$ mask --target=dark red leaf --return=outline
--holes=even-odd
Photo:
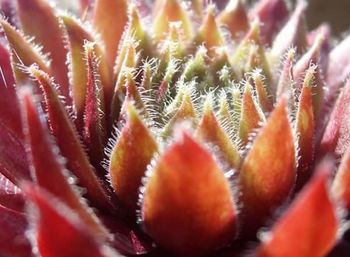
[[[6,208],[1,205],[0,206],[0,254],[4,254],[5,256],[18,257],[30,257],[34,256],[32,253],[32,248],[30,243],[26,235],[27,225],[27,221],[25,215],[12,210]]]
[[[85,225],[74,212],[46,191],[38,188],[30,184],[23,185],[23,188],[25,193],[34,205],[35,208],[30,209],[30,214],[32,217],[34,238],[38,248],[39,253],[44,257],[114,257],[118,256],[110,250],[107,254],[104,243],[100,241],[98,237],[85,227]]]
[[[103,208],[110,209],[112,208],[108,193],[106,189],[98,179],[92,166],[91,165],[80,141],[76,130],[69,117],[66,110],[62,104],[55,89],[52,81],[45,73],[33,66],[29,70],[34,78],[38,81],[43,92],[45,109],[47,113],[50,129],[55,138],[62,155],[67,159],[67,167],[78,179],[78,184],[86,188],[88,197],[95,204]]]
[[[24,127],[26,147],[28,159],[31,165],[31,174],[35,182],[41,187],[45,189],[59,199],[73,210],[74,210],[79,217],[86,226],[97,235],[106,238],[107,236],[107,231],[97,220],[92,211],[89,211],[89,207],[83,203],[77,190],[69,181],[70,180],[74,179],[65,168],[63,159],[59,154],[59,150],[50,137],[47,130],[42,121],[44,117],[42,113],[38,112],[37,105],[33,99],[33,95],[25,89],[20,92],[22,108],[23,126]]]
[[[98,73],[98,63],[94,49],[94,44],[89,42],[85,44],[85,48],[87,72],[88,79],[86,89],[84,116],[84,123],[83,140],[85,144],[88,148],[88,152],[91,160],[95,167],[99,167],[104,157],[104,147],[106,143],[106,119],[104,109],[104,100],[101,83],[100,84]]]
[[[0,205],[17,212],[23,212],[24,210],[24,202],[23,195],[20,189],[16,186],[9,180],[1,174],[0,175]]]

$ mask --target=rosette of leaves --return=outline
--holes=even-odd
[[[0,94],[0,256],[13,257],[40,256],[44,257],[175,256],[213,256],[302,257],[347,256],[349,249],[346,236],[350,198],[349,108],[350,84],[347,80],[350,69],[350,38],[333,45],[330,40],[330,27],[323,23],[314,31],[308,32],[305,22],[306,2],[300,1],[294,11],[282,0],[262,0],[249,9],[241,0],[232,0],[223,8],[200,1],[158,0],[151,4],[145,1],[108,0],[82,1],[81,13],[72,15],[56,8],[44,0],[19,0],[12,2],[3,2],[2,37],[0,52],[1,81]]]

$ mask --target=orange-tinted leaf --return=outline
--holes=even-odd
[[[192,37],[192,25],[188,15],[184,9],[181,5],[178,0],[160,0],[154,6],[154,11],[155,17],[153,23],[153,31],[154,37],[158,40],[164,39],[169,30],[169,26],[170,22],[181,22],[181,27],[184,38],[189,39]]]
[[[252,86],[251,86],[248,81],[245,86],[245,89],[242,98],[242,104],[241,115],[239,123],[239,136],[242,142],[245,144],[248,142],[249,134],[253,132],[254,130],[255,129],[259,127],[259,123],[265,120],[265,118],[260,108],[257,104],[254,98],[252,90]]]
[[[325,37],[320,36],[316,38],[314,43],[311,47],[299,60],[295,65],[293,72],[293,76],[294,76],[296,82],[298,83],[302,82],[303,78],[304,75],[306,71],[311,63],[319,65],[320,56],[322,47],[325,41]]]
[[[63,165],[63,159],[59,155],[57,146],[54,144],[42,122],[43,114],[37,111],[37,106],[33,99],[33,95],[25,89],[20,92],[22,108],[23,125],[25,133],[27,156],[31,166],[31,174],[35,182],[41,187],[47,190],[58,198],[73,210],[75,211],[80,218],[91,231],[98,235],[107,238],[107,233],[103,227],[96,220],[93,213],[88,211],[88,207],[82,203],[80,196],[74,186],[69,183],[69,180],[73,179]]]
[[[219,154],[222,154],[224,161],[230,164],[231,168],[237,168],[240,163],[241,159],[239,149],[235,146],[218,121],[215,115],[212,104],[212,100],[210,95],[205,103],[203,114],[198,126],[195,132],[195,137],[205,142],[209,142],[214,144],[214,145],[218,146],[219,150]]]
[[[178,91],[178,94],[184,94],[180,97],[179,102],[179,106],[176,107],[174,106],[176,109],[173,111],[175,112],[163,129],[163,136],[167,137],[168,136],[172,133],[174,128],[175,124],[185,120],[192,121],[194,126],[197,122],[197,114],[192,101],[191,96],[191,90],[189,89],[184,89],[184,92]],[[178,100],[179,99],[175,99],[174,101]]]
[[[273,108],[273,106],[269,94],[270,96],[270,91],[267,86],[264,82],[264,77],[262,74],[261,70],[256,70],[252,75],[252,77],[254,84],[255,89],[259,103],[259,104],[261,108],[264,113],[270,113]]]
[[[138,46],[137,50],[140,51],[143,58],[148,58],[146,57],[152,56],[152,51],[153,53],[154,49],[152,49],[151,39],[149,35],[147,34],[146,29],[142,23],[142,22],[139,15],[137,7],[133,5],[130,5],[129,11],[128,22],[128,27],[127,27],[125,32],[124,33],[123,38],[131,37],[136,41],[138,42]]]
[[[246,11],[244,6],[241,0],[230,0],[225,9],[219,14],[218,19],[218,23],[227,27],[230,32],[233,39],[236,40],[241,39],[244,33],[246,33],[249,29],[249,23]]]
[[[236,229],[236,211],[229,183],[210,153],[201,146],[183,131],[182,137],[177,140],[160,156],[146,185],[144,191],[142,207],[142,215],[146,232],[160,245],[182,255],[200,255],[226,244],[233,239]]]
[[[251,236],[255,234],[257,228],[263,224],[275,208],[280,205],[286,200],[294,185],[296,176],[295,171],[296,166],[294,140],[291,125],[288,118],[287,109],[287,102],[286,98],[282,98],[268,119],[266,124],[261,130],[254,141],[243,163],[240,174],[243,208],[242,213],[244,221],[243,226],[243,234]]]
[[[136,211],[139,193],[139,189],[141,185],[141,180],[145,175],[145,171],[153,156],[157,151],[158,147],[156,142],[152,135],[140,118],[134,106],[128,101],[126,104],[127,119],[115,146],[113,148],[110,159],[109,171],[113,187],[115,190],[119,200],[127,207],[134,216]]]
[[[310,66],[306,73],[304,81],[302,90],[299,98],[299,102],[296,117],[296,132],[298,136],[298,153],[299,157],[298,164],[297,173],[296,190],[298,190],[307,182],[311,175],[312,164],[314,159],[314,145],[315,127],[314,112],[312,102],[312,96],[313,78],[315,70],[315,66]]]
[[[94,203],[100,207],[109,209],[112,208],[106,190],[98,179],[79,140],[77,132],[59,98],[52,82],[45,73],[35,67],[31,67],[29,71],[39,84],[43,92],[44,98],[44,103],[48,117],[50,129],[55,138],[62,155],[67,159],[67,168],[79,179],[79,185],[85,187],[87,190],[87,194]]]
[[[129,41],[124,41],[122,48],[121,54],[118,58],[116,63],[115,70],[117,77],[113,95],[111,103],[111,123],[113,123],[117,120],[121,110],[121,107],[125,99],[126,91],[125,83],[127,79],[127,75],[130,75],[130,72],[133,71],[137,64],[138,59],[138,55],[136,51],[136,43],[133,39]]]
[[[63,31],[60,27],[59,20],[56,15],[54,10],[46,0],[17,0],[17,13],[19,17],[23,31],[28,35],[34,37],[34,42],[43,46],[43,51],[50,54],[50,60],[51,58],[50,67],[52,76],[54,76],[59,86],[61,92],[66,98],[66,102],[70,104],[68,73],[68,69],[66,64],[67,50],[64,45],[63,38]]]
[[[44,71],[48,73],[49,71],[48,65],[45,59],[39,51],[18,31],[7,22],[1,19],[0,18],[0,23],[8,41],[11,49],[11,62],[14,73],[15,78],[18,85],[22,85],[28,82],[28,76],[23,70],[20,66],[29,66],[35,63]]]
[[[146,108],[142,99],[139,91],[136,85],[136,83],[134,79],[134,74],[127,71],[125,84],[124,86],[126,89],[126,94],[124,102],[119,115],[118,123],[120,123],[124,124],[126,119],[128,102],[133,102],[135,107],[140,113],[143,117],[148,118],[149,118]]]
[[[215,48],[219,47],[223,45],[224,41],[216,21],[214,13],[214,7],[210,5],[207,9],[207,13],[205,18],[204,19],[202,24],[199,29],[198,33],[195,40],[197,44],[197,45],[204,44],[204,45],[208,50],[208,56],[211,57],[213,56],[215,52]]]
[[[254,20],[249,31],[239,45],[234,54],[232,62],[233,62],[233,67],[238,66],[238,69],[241,69],[241,74],[240,75],[243,79],[244,73],[250,71],[258,66],[261,70],[262,68],[263,73],[266,78],[267,84],[270,84],[272,79],[271,71],[267,59],[266,54],[266,50],[264,46],[261,38],[261,34],[260,25],[258,20]]]
[[[84,47],[85,41],[95,42],[93,36],[86,30],[83,27],[77,20],[67,15],[62,15],[60,16],[67,32],[67,39],[69,50],[69,66],[71,74],[70,78],[71,82],[73,102],[76,110],[77,118],[76,122],[78,126],[79,130],[81,130],[83,126],[83,117],[85,102],[85,98],[88,75],[87,73]],[[113,89],[112,76],[103,52],[100,47],[96,42],[95,47],[96,55],[99,61],[98,73],[100,77],[106,105],[105,108],[107,115],[109,112],[109,105],[111,100]]]
[[[269,237],[259,248],[256,257],[325,257],[336,243],[336,239],[338,226],[338,222],[334,205],[328,191],[328,177],[331,172],[330,163],[322,163],[315,176],[305,187],[297,197],[294,202],[286,212],[274,226]]]
[[[100,33],[105,49],[106,58],[107,58],[110,68],[112,68],[115,62],[116,57],[120,39],[121,39],[128,20],[128,0],[97,0],[94,6],[94,26],[97,32]]]
[[[33,217],[32,224],[34,235],[34,239],[38,250],[41,256],[50,257],[109,257],[116,256],[113,254],[107,254],[103,249],[105,246],[101,240],[98,237],[85,227],[85,225],[74,212],[48,192],[31,184],[27,184],[22,187],[28,198],[33,204],[35,208],[29,209],[30,213]]]

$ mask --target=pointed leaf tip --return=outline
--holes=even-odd
[[[234,145],[229,137],[217,119],[213,109],[211,96],[209,96],[204,105],[204,109],[201,120],[200,120],[197,128],[195,132],[195,137],[205,142],[209,142],[219,147],[220,153],[223,157],[224,161],[225,161],[233,168],[237,168],[241,161],[241,157],[237,146]]]
[[[42,45],[44,53],[50,53],[50,69],[58,84],[62,93],[65,97],[67,101],[70,105],[71,101],[69,90],[68,69],[66,63],[67,50],[65,47],[63,38],[64,32],[60,25],[59,20],[55,11],[48,1],[42,0],[17,0],[17,12],[20,22],[22,30],[29,36],[33,37],[36,44]],[[48,31],[50,31],[50,35],[48,35]]]
[[[53,82],[48,75],[34,66],[30,66],[29,71],[33,77],[39,84],[44,97],[43,104],[45,107],[45,112],[47,113],[49,126],[52,133],[56,140],[57,144],[60,149],[62,156],[66,158],[67,162],[67,167],[79,180],[79,185],[85,187],[90,198],[96,205],[106,209],[113,209],[112,203],[108,196],[107,190],[95,174],[95,170],[91,165],[80,141],[75,127],[71,120],[56,91]]]
[[[249,30],[249,22],[246,10],[241,0],[230,0],[227,5],[225,9],[218,15],[218,23],[227,27],[230,32],[233,39],[236,40],[241,39],[245,33]]]
[[[119,199],[128,209],[134,215],[137,208],[139,194],[139,190],[142,185],[141,181],[145,174],[148,165],[158,149],[157,143],[148,129],[144,124],[132,103],[127,101],[124,106],[126,106],[126,123],[123,128],[115,146],[114,146],[111,154],[109,172],[111,179],[112,185]]]
[[[146,232],[158,243],[165,248],[180,254],[191,255],[201,255],[224,245],[232,240],[236,232],[236,210],[229,183],[224,174],[210,153],[195,141],[185,132],[181,132],[180,136],[157,160],[144,191],[142,206],[142,216]]]
[[[31,167],[31,175],[36,184],[47,190],[75,211],[87,227],[97,235],[106,238],[107,236],[107,232],[105,228],[95,220],[97,219],[92,212],[90,214],[88,205],[83,204],[76,188],[68,181],[72,178],[68,171],[64,167],[62,158],[59,154],[59,151],[49,134],[47,129],[44,124],[44,114],[38,111],[38,107],[33,95],[29,89],[25,88],[20,91],[23,124],[25,137],[25,141],[27,153],[27,159],[29,160]]]
[[[337,240],[338,220],[334,205],[328,190],[328,180],[329,176],[332,171],[333,163],[325,160],[318,168],[313,179],[303,189],[286,212],[273,227],[269,237],[259,248],[256,257],[313,257],[322,257],[326,256],[335,244]]]
[[[296,117],[296,131],[298,136],[297,140],[299,149],[298,154],[299,158],[298,163],[298,169],[296,185],[296,190],[298,190],[307,182],[311,175],[311,171],[314,158],[314,148],[315,126],[314,111],[312,99],[312,94],[313,78],[315,70],[315,66],[310,66],[305,76],[304,83],[299,99]]]
[[[215,54],[215,48],[222,46],[224,42],[219,27],[218,27],[214,13],[214,6],[210,5],[209,5],[207,9],[207,14],[203,21],[202,25],[199,29],[197,36],[195,40],[197,43],[197,45],[204,44],[204,45],[208,50],[208,56],[211,57]]]
[[[73,257],[77,256],[84,257],[113,257],[108,254],[105,254],[103,248],[105,247],[104,242],[100,240],[84,226],[78,216],[65,205],[53,197],[50,193],[31,184],[23,184],[22,187],[25,193],[35,208],[29,209],[30,214],[33,218],[34,238],[39,252],[41,256],[56,257]]]
[[[104,49],[110,68],[114,65],[117,54],[119,43],[122,37],[123,33],[128,21],[128,1],[124,0],[116,0],[112,1],[108,0],[97,0],[94,6],[94,16],[93,20],[96,31],[101,34],[101,38],[104,44]]]
[[[243,206],[242,214],[244,220],[243,229],[245,236],[250,236],[255,234],[257,228],[262,225],[271,214],[272,210],[280,205],[286,200],[294,185],[296,176],[295,171],[296,166],[295,162],[295,148],[293,135],[287,112],[287,99],[283,97],[270,115],[266,123],[258,134],[251,146],[249,151],[242,165],[240,176]]]

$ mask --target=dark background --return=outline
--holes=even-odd
[[[307,13],[307,18],[310,29],[314,28],[323,21],[327,21],[330,22],[335,33],[340,34],[343,32],[350,32],[350,0],[309,0],[309,5]]]

